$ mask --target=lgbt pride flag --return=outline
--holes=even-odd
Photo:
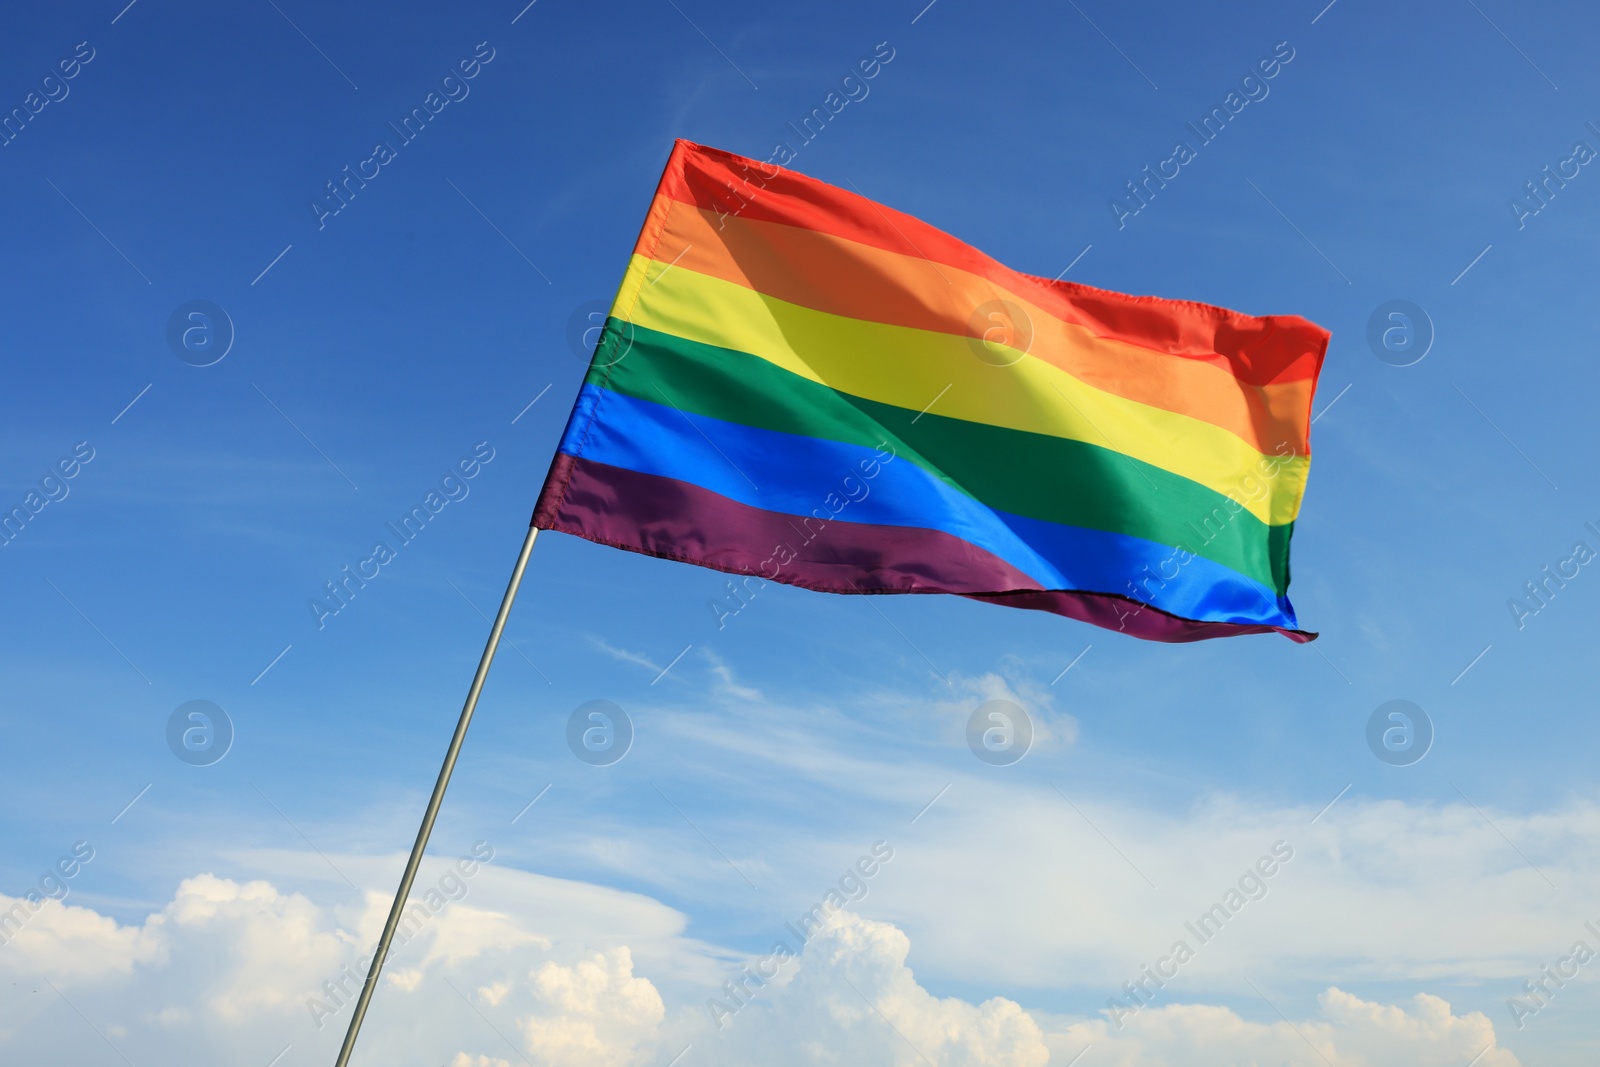
[[[747,590],[771,580],[834,593],[943,593],[1057,613],[1153,640],[1181,641],[1272,630],[1306,641],[1287,596],[1290,540],[1308,474],[1310,408],[1329,333],[1299,316],[1253,317],[1202,304],[1124,295],[1019,273],[927,224],[855,194],[771,165],[678,140],[664,173],[535,510],[533,526],[740,575]]]

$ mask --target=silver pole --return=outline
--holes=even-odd
[[[359,998],[335,1067],[346,1067],[400,919],[477,703],[539,530],[530,526],[496,617],[433,791]]]

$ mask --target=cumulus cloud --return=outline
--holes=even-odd
[[[119,926],[113,919],[86,908],[51,899],[35,902],[0,895],[0,918],[6,921],[3,931],[9,935],[0,958],[0,972],[37,973],[45,969],[66,984],[128,974],[136,963],[160,957],[162,950],[160,942],[141,929]]]
[[[743,1002],[730,996],[718,1000],[718,1008],[730,1002],[736,1013],[726,1023],[715,1038],[705,1043],[708,1063],[731,1066],[772,1060],[776,1050],[787,1050],[785,1062],[805,1064],[847,1061],[890,1064],[931,1063],[939,1067],[1045,1067],[1050,1055],[1039,1026],[1016,1002],[996,996],[977,1006],[957,998],[936,998],[920,985],[906,962],[911,944],[903,932],[887,923],[866,919],[846,911],[834,911],[803,949],[791,980],[753,990]]]
[[[836,909],[817,927],[799,955],[767,982],[748,981],[732,992],[721,990],[704,1002],[685,1000],[670,1019],[654,983],[634,973],[633,958],[625,947],[593,954],[570,965],[547,962],[516,983],[497,982],[479,990],[479,999],[491,1004],[526,1003],[532,1007],[517,1020],[531,1061],[541,1067],[625,1067],[669,1059],[692,1044],[696,1062],[707,1067],[744,1067],[753,1062],[802,1065],[850,1061],[891,1064],[931,1062],[936,1067],[1046,1067],[1050,1054],[1039,1026],[1016,1002],[996,996],[977,1006],[957,998],[938,998],[920,986],[906,963],[911,942],[894,926]],[[455,1057],[462,1064],[475,1065],[484,1053],[467,1049]]]
[[[308,1051],[338,1040],[365,972],[360,963],[375,941],[384,906],[373,892],[341,922],[342,907],[281,890],[265,880],[234,880],[206,873],[181,881],[169,902],[139,922],[123,923],[89,908],[46,901],[35,910],[23,900],[26,922],[12,927],[0,955],[0,988],[34,987],[45,994],[6,1004],[8,1015],[0,1029],[0,1062],[45,1057],[49,1024],[32,1021],[51,1011],[82,1012],[136,1062],[201,1058],[217,1064],[265,1062],[289,1043]],[[590,938],[605,928],[639,936],[657,960],[668,953],[693,956],[697,947],[676,937],[683,917],[635,894],[508,871],[494,871],[503,885],[487,892],[482,869],[467,890],[478,893],[472,903],[444,898],[391,958],[375,1018],[399,1009],[404,1017],[380,1025],[363,1045],[397,1054],[414,1049],[418,1033],[457,1034],[463,1023],[442,1014],[454,994],[444,982],[469,989],[483,971],[515,962],[521,975],[532,973],[533,1006],[544,1011],[537,1047],[555,1048],[582,1025],[627,1050],[636,1036],[649,1036],[663,1009],[650,982],[632,977],[632,959],[625,947],[595,957],[609,981],[593,982],[594,962],[561,971],[531,966],[549,953],[553,942],[529,926],[551,920]],[[575,1001],[585,990],[612,1003],[638,1006],[637,1017],[618,1018],[594,1011],[583,1017]],[[518,916],[477,904],[497,895],[512,905]],[[437,861],[424,868],[425,884],[451,868]],[[503,993],[483,998],[492,1006]],[[440,1047],[435,1063],[449,1057]],[[298,1053],[283,1060],[294,1067]]]
[[[1410,1008],[1369,1002],[1334,987],[1318,997],[1319,1014],[1309,1019],[1263,1023],[1247,1021],[1225,1006],[1177,1005],[1153,1009],[1127,1020],[1121,1031],[1101,1020],[1082,1023],[1050,1035],[1057,1062],[1066,1063],[1088,1046],[1094,1048],[1095,1063],[1108,1067],[1236,1067],[1240,1064],[1268,1063],[1289,1067],[1351,1067],[1403,1063],[1419,1067],[1520,1067],[1520,1061],[1510,1051],[1497,1047],[1494,1025],[1483,1013],[1454,1014],[1448,1001],[1422,993],[1413,998]]]
[[[1421,993],[1402,1006],[1371,1002],[1335,987],[1324,992],[1311,1018],[1253,1023],[1226,1006],[1178,1002],[1149,1008],[1116,1026],[1109,1018],[1055,1019],[1000,995],[979,1001],[933,994],[908,965],[912,940],[895,924],[836,909],[765,979],[726,988],[705,979],[708,948],[680,939],[666,909],[618,891],[501,870],[498,875],[525,898],[520,908],[505,903],[469,916],[465,902],[453,902],[420,937],[460,936],[476,946],[475,952],[441,952],[427,942],[394,968],[362,1046],[375,1063],[403,1059],[456,1067],[635,1067],[668,1061],[691,1044],[702,1067],[803,1067],[852,1062],[914,1067],[1062,1067],[1090,1044],[1107,1067],[1229,1067],[1256,1062],[1298,1067],[1363,1067],[1394,1062],[1439,1067],[1520,1067],[1483,1013],[1457,1013],[1441,998]],[[0,976],[50,976],[105,1039],[135,1062],[207,1062],[223,1067],[258,1067],[292,1043],[282,1067],[325,1062],[336,1046],[343,1026],[312,1027],[304,1005],[362,944],[333,907],[260,880],[240,881],[204,874],[182,881],[169,902],[139,924],[125,924],[85,907],[42,906],[0,952]],[[0,1061],[61,1059],[60,1027],[38,1017],[51,1010],[42,999],[10,1014],[0,1036]],[[545,906],[528,892],[536,887],[571,910],[589,900],[590,913],[572,924],[583,936],[552,936],[535,932]],[[648,957],[595,934],[608,923],[626,922]],[[63,1026],[74,1016],[58,1005]]]
[[[550,1067],[625,1067],[640,1060],[641,1046],[652,1042],[666,1009],[653,983],[633,974],[633,960],[627,947],[620,947],[567,966],[548,961],[530,975],[536,1011],[519,1022],[529,1050]]]
[[[160,940],[166,952],[178,952],[189,965],[204,964],[206,981],[201,1003],[225,1022],[238,1021],[247,1015],[299,1005],[317,974],[334,969],[350,938],[333,929],[324,911],[303,895],[282,893],[265,881],[236,882],[204,873],[181,883],[171,904],[144,924],[144,935]]]

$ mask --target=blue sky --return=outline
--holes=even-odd
[[[1586,164],[1533,216],[1510,208],[1526,185],[1572,157],[1577,141],[1600,149],[1595,12],[1496,1],[1378,6],[806,4],[781,11],[714,1],[228,8],[155,0],[12,11],[0,39],[0,108],[24,107],[31,92],[58,96],[0,148],[0,188],[8,204],[0,502],[6,510],[84,441],[94,455],[0,554],[7,756],[0,776],[0,893],[18,898],[78,840],[93,859],[43,920],[104,932],[127,958],[85,940],[0,946],[0,1046],[136,1064],[208,1051],[219,1063],[332,1062],[335,1029],[309,1028],[305,1000],[320,982],[249,956],[258,914],[185,942],[182,885],[265,881],[327,951],[371,939],[374,899],[390,893],[584,366],[568,338],[589,301],[608,301],[675,136],[763,158],[857,63],[887,41],[894,58],[792,165],[930,221],[1023,271],[1257,313],[1300,313],[1334,334],[1318,395],[1310,486],[1294,543],[1293,596],[1303,624],[1324,636],[1311,647],[1265,636],[1163,647],[1053,617],[955,600],[876,598],[871,602],[770,586],[720,631],[707,602],[723,595],[723,576],[552,535],[541,539],[434,839],[433,854],[458,857],[484,839],[494,846],[486,888],[452,907],[502,917],[469,953],[420,961],[412,990],[475,985],[474,1011],[384,988],[369,1020],[370,1055],[417,1047],[430,1061],[564,1063],[549,1035],[571,1021],[537,983],[498,996],[491,991],[633,940],[624,984],[646,980],[665,1014],[616,1019],[596,1005],[607,1063],[737,1053],[708,1027],[704,1002],[879,839],[896,851],[852,910],[886,956],[901,936],[928,1012],[975,1012],[993,996],[1021,1006],[1054,1062],[1160,1063],[1188,1053],[1106,1026],[1106,1001],[1279,839],[1298,857],[1148,1011],[1210,1005],[1258,1029],[1219,1061],[1320,1062],[1282,1019],[1328,1028],[1326,1051],[1399,1050],[1325,992],[1404,1007],[1419,993],[1448,1001],[1439,1048],[1498,1043],[1480,1063],[1587,1062],[1596,980],[1584,968],[1519,1031],[1506,1002],[1598,920],[1591,709],[1596,598],[1586,566],[1520,627],[1507,602],[1583,542],[1600,551],[1600,485],[1591,456],[1599,210]],[[339,615],[319,629],[307,603],[476,448],[493,458]],[[1112,201],[1265,57],[1293,53],[1255,99],[1138,214],[1118,221]],[[462,61],[491,56],[453,100],[335,216],[310,206]],[[823,1034],[862,1062],[1042,1062],[1029,1049],[909,1048],[872,1017]],[[1009,699],[1034,720],[1035,749],[1010,767],[976,761],[964,742],[966,716],[987,698]],[[632,718],[633,750],[611,767],[589,767],[566,748],[567,715],[586,700],[613,700]],[[237,733],[227,757],[209,767],[181,763],[167,747],[167,719],[181,703],[207,699],[224,708]],[[1422,706],[1435,727],[1432,749],[1411,767],[1378,761],[1365,741],[1378,705],[1397,698]],[[166,341],[169,318],[187,301],[210,300],[232,321],[232,349],[205,367],[180,361]],[[1425,310],[1434,339],[1425,359],[1398,368],[1368,345],[1368,321],[1381,304],[1405,299]],[[808,1063],[802,1010],[775,994],[734,1026]]]

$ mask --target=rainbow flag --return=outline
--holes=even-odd
[[[1310,404],[1330,334],[1299,316],[1253,317],[1204,304],[1126,295],[1019,273],[918,219],[789,170],[679,140],[668,162],[537,505],[532,524],[617,547],[742,575],[747,591],[769,580],[837,594],[943,593],[1056,613],[1153,640],[1182,641],[1272,630],[1305,642],[1288,597],[1290,540],[1308,474]]]

